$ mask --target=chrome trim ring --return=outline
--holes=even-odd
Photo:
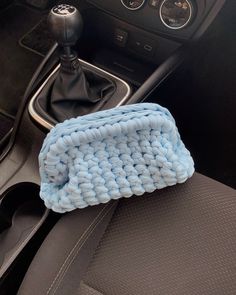
[[[134,11],[140,9],[144,4],[146,0],[143,0],[141,4],[139,4],[141,5],[135,8],[131,8],[124,3],[124,0],[121,0],[122,5],[129,10]]]
[[[168,28],[174,30],[178,30],[183,28],[187,26],[191,20],[193,15],[193,8],[192,3],[188,0],[184,0],[188,3],[190,11],[190,14],[188,19],[185,23],[185,24],[179,27],[172,27],[167,24],[166,23],[163,18],[162,15],[162,10],[163,6],[167,0],[163,0],[163,1],[160,6],[159,13],[160,18],[163,24]]]
[[[43,118],[36,112],[34,107],[34,103],[37,97],[52,76],[57,72],[60,67],[59,63],[56,67],[47,78],[39,88],[33,96],[29,103],[28,110],[31,117],[38,123],[42,126],[49,130],[53,128],[55,126],[54,125]],[[87,65],[111,77],[112,78],[117,80],[124,84],[124,85],[127,89],[127,93],[126,94],[116,107],[118,107],[124,104],[130,95],[131,93],[131,89],[128,83],[114,75],[102,69],[87,62],[83,60],[79,59],[80,63],[83,65]]]

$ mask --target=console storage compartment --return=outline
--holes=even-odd
[[[49,213],[49,210],[45,207],[43,202],[39,196],[39,186],[32,183],[20,183],[11,187],[1,196],[0,207],[0,283],[0,288],[10,268],[24,249],[31,241],[46,220]]]

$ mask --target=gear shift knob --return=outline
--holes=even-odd
[[[83,22],[82,17],[78,10],[73,6],[66,4],[61,4],[52,8],[49,14],[48,19],[48,23],[52,34],[55,39],[59,45],[65,48],[75,45],[81,34],[83,26]]]

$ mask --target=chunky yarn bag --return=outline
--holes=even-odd
[[[112,199],[118,199],[122,197],[130,197],[134,195],[139,195],[179,183],[185,182],[194,172],[194,165],[191,155],[182,142],[173,118],[168,110],[156,104],[142,103],[143,104],[130,105],[99,112],[68,120],[55,126],[46,137],[39,158],[41,181],[41,188],[40,195],[48,208],[61,213],[75,209],[105,203]]]

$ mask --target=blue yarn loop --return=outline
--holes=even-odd
[[[184,182],[194,174],[194,164],[193,159],[181,140],[174,119],[168,110],[156,104],[148,103],[137,104],[124,106],[71,119],[58,124],[49,132],[43,144],[39,157],[41,184],[40,195],[47,207],[57,212],[63,213],[79,208],[106,203],[112,199],[126,198],[136,195],[142,195],[146,192],[150,193],[158,189]]]

